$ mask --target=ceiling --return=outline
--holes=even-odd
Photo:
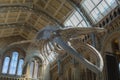
[[[66,19],[72,12],[74,8],[73,8],[69,2],[69,0],[0,0],[0,38],[11,37],[16,36],[20,36],[24,38],[25,39],[29,40],[34,38],[36,34],[39,30],[47,25],[58,25],[63,26],[63,24]],[[78,0],[73,0],[76,2],[81,2]]]

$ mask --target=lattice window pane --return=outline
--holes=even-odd
[[[85,17],[82,15],[82,13],[80,14],[77,11],[75,11],[70,15],[70,17],[66,20],[64,24],[65,26],[73,26],[73,27],[87,27],[90,26],[87,20],[85,19]],[[80,25],[80,24],[82,24]],[[81,25],[83,25],[81,26]],[[87,23],[87,24],[86,23]]]
[[[95,23],[99,21],[104,17],[113,9],[117,6],[117,4],[116,0],[84,0],[82,4],[83,7],[88,14],[88,16],[89,14],[91,18]]]

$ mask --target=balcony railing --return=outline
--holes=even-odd
[[[34,79],[36,78],[26,78],[18,77],[20,78],[15,77],[11,76],[13,77],[7,76],[0,76],[0,80],[42,80],[42,78]]]

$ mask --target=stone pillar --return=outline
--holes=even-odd
[[[58,71],[58,75],[60,76],[62,73],[62,69],[61,62],[61,58],[59,56],[57,61]]]
[[[44,64],[43,67],[43,80],[50,80],[50,64]]]
[[[0,57],[0,72],[2,72],[2,66],[3,66],[1,54]],[[4,59],[3,58],[3,60],[4,60]]]
[[[28,62],[23,68],[22,74],[25,78],[26,77],[28,65]]]
[[[71,79],[74,80],[80,80],[80,68],[79,63],[75,58],[74,56],[72,59],[72,67],[73,67],[71,72],[72,76]]]
[[[60,75],[59,78],[59,80],[64,80],[64,76],[62,75]]]
[[[119,52],[120,50],[120,38],[118,38],[118,42]]]
[[[78,65],[73,68],[73,75],[74,73],[73,77],[74,75],[74,80],[80,80],[80,69]]]
[[[29,78],[30,76],[30,64],[28,63],[26,67],[26,72],[25,77]]]
[[[57,58],[57,64],[58,68],[57,66],[58,72],[57,70],[59,80],[65,80],[63,79],[62,70],[61,61],[61,57],[60,54]]]
[[[43,65],[39,64],[38,71],[38,77],[41,79],[39,80],[43,80],[43,71],[42,66]]]
[[[120,5],[120,0],[116,0],[117,4]]]
[[[94,47],[96,47],[96,43],[95,34],[93,33],[91,33],[92,45]]]

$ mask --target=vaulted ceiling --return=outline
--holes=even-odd
[[[45,26],[48,25],[58,25],[63,26],[63,24],[67,17],[72,13],[73,9],[73,8],[69,2],[69,0],[0,0],[0,38],[6,37],[19,36],[20,36],[26,39],[33,39],[35,36],[38,30],[39,30]],[[81,2],[78,0],[74,0],[74,1],[78,2],[76,1]]]

